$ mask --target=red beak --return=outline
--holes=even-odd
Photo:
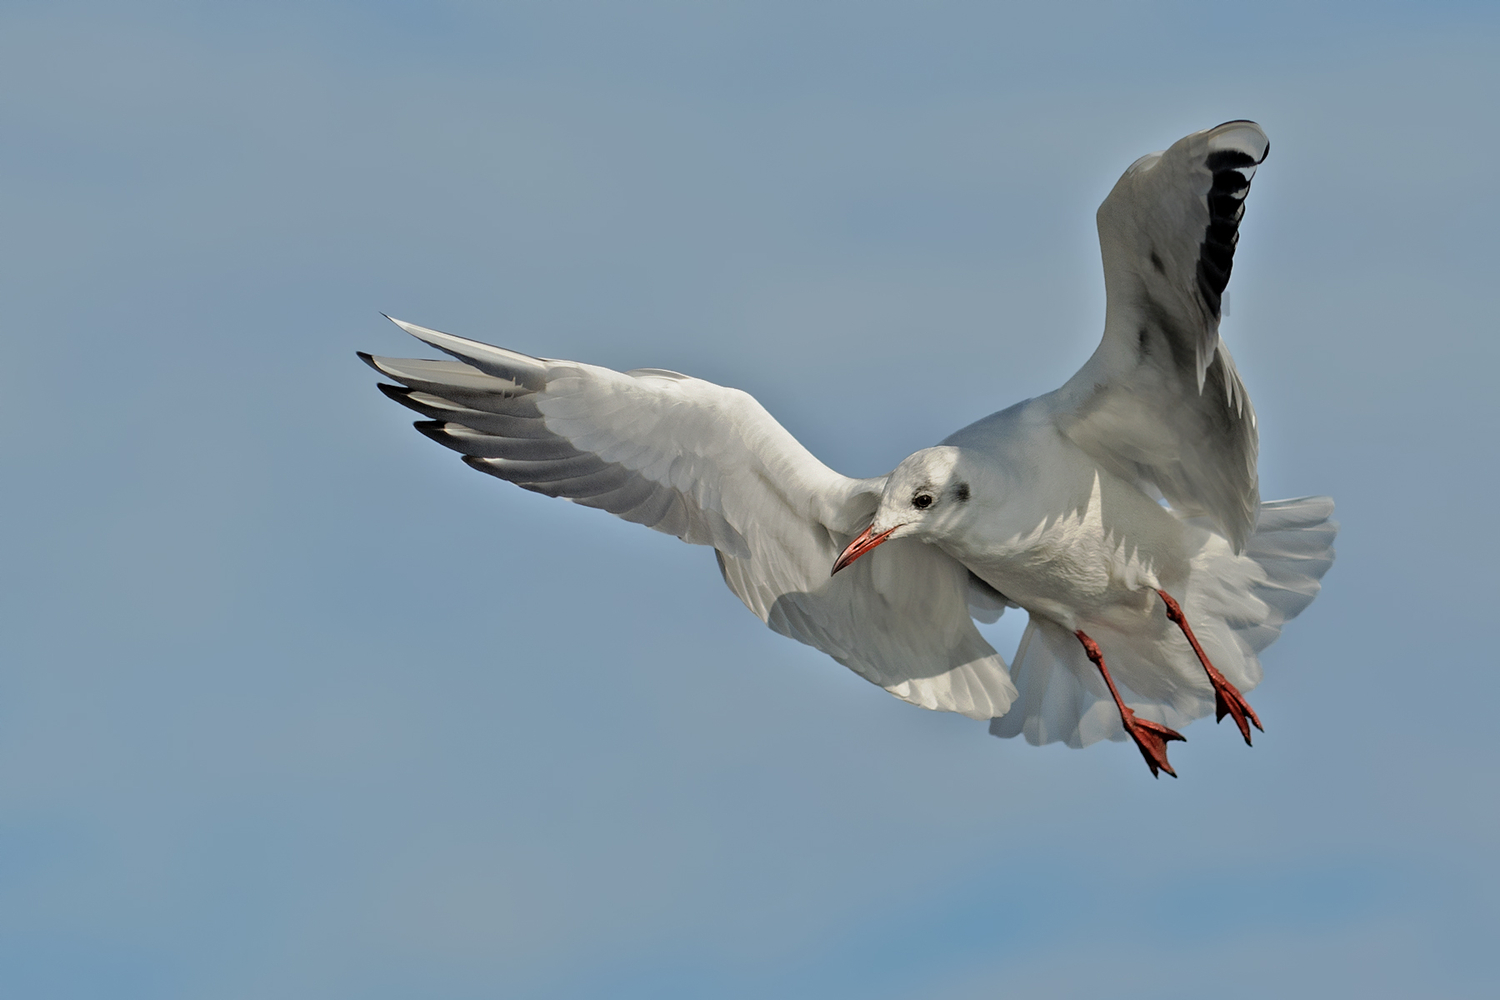
[[[844,550],[834,564],[830,575],[835,574],[849,566],[861,556],[883,543],[899,525],[878,534],[874,534],[873,525],[852,540]]]

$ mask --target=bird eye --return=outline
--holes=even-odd
[[[925,493],[921,493],[913,497],[912,505],[918,509],[923,510],[929,507],[933,502],[933,497]]]

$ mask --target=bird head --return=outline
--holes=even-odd
[[[961,453],[956,447],[940,446],[916,452],[903,461],[888,477],[877,509],[869,527],[849,543],[834,564],[832,572],[837,573],[874,548],[893,538],[916,537],[929,541],[939,538],[957,522],[971,501],[972,489],[961,467]]]

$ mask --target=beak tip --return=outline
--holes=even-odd
[[[876,535],[872,525],[851,541],[834,563],[830,573],[830,578],[852,564],[863,555],[887,540],[895,528],[889,529]]]

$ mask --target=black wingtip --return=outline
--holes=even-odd
[[[427,437],[442,444],[452,446],[445,429],[445,423],[440,421],[425,420],[413,422],[414,428]]]
[[[378,371],[380,370],[374,359],[373,355],[367,352],[361,351],[356,352],[357,357],[372,368]]]
[[[377,383],[377,388],[386,396],[396,402],[406,405],[412,391],[408,387],[396,385],[388,383]]]
[[[499,478],[504,479],[504,478],[495,466],[491,465],[481,458],[469,455],[460,455],[462,462],[472,468],[483,473]]]

